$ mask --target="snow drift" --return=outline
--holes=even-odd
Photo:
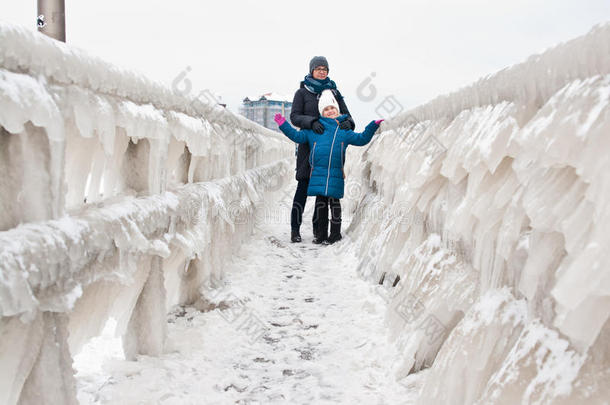
[[[607,403],[610,394],[610,264],[609,247],[610,209],[610,24],[595,27],[589,34],[556,47],[447,96],[443,96],[383,123],[382,131],[367,149],[347,159],[350,169],[346,186],[355,208],[348,233],[361,257],[360,273],[386,286],[389,301],[388,318],[395,344],[401,348],[402,357],[395,361],[396,375],[399,380],[421,370],[423,381],[419,404]]]

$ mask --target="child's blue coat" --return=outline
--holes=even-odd
[[[341,199],[344,194],[344,177],[343,166],[347,145],[363,146],[369,143],[379,126],[373,121],[367,125],[363,133],[357,133],[351,130],[344,130],[338,127],[341,116],[336,119],[320,117],[320,121],[325,127],[324,133],[318,134],[311,130],[305,129],[298,131],[293,128],[287,121],[280,126],[280,130],[290,139],[298,143],[309,143],[311,150],[309,160],[311,167],[311,173],[307,192],[308,196],[326,196]]]

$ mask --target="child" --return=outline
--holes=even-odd
[[[383,120],[372,121],[366,127],[363,133],[357,133],[351,130],[341,129],[339,124],[346,116],[339,116],[339,105],[330,90],[324,90],[319,98],[318,106],[321,116],[319,120],[324,126],[324,132],[319,134],[311,130],[296,131],[281,114],[276,114],[275,119],[280,129],[288,138],[298,143],[308,143],[311,151],[309,158],[311,169],[310,179],[307,191],[307,196],[316,196],[316,207],[318,218],[318,229],[314,243],[331,244],[341,239],[341,211],[340,200],[344,194],[344,174],[343,169],[345,152],[348,145],[364,146],[369,142]],[[330,206],[331,212],[331,219],[330,236],[328,236],[328,210]]]

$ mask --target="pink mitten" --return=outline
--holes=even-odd
[[[274,116],[274,118],[275,122],[280,126],[286,121],[285,117],[284,117],[279,113]]]
[[[375,120],[375,123],[378,125],[380,125],[381,122],[385,120],[383,119],[379,119],[381,120]]]

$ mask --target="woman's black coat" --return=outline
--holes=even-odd
[[[320,94],[316,94],[311,92],[304,87],[304,82],[301,82],[300,87],[295,93],[290,116],[290,120],[293,125],[301,129],[312,129],[312,123],[317,120],[320,116],[318,108],[318,102]],[[296,171],[296,181],[308,180],[310,175],[310,170],[309,159],[310,149],[309,144],[298,144]],[[339,91],[335,89],[333,92],[340,108],[340,114],[346,114],[351,125],[352,131],[356,126]]]

